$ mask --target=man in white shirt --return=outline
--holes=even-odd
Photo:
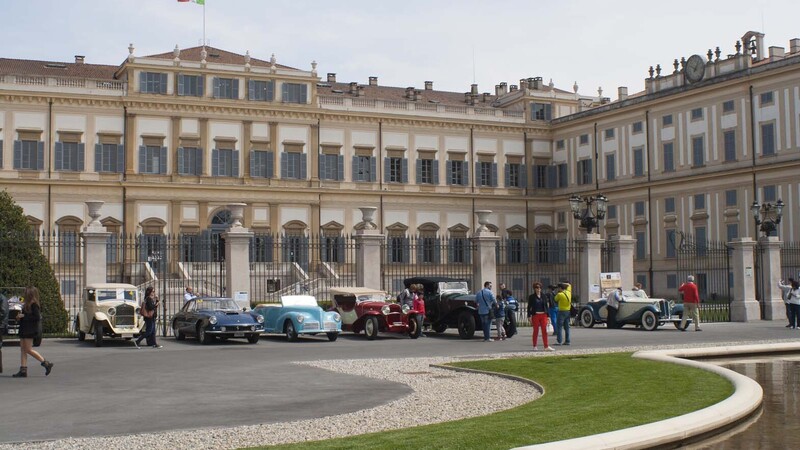
[[[187,286],[185,290],[184,299],[184,303],[185,303],[197,297],[194,295],[193,290],[191,286]]]

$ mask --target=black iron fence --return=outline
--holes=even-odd
[[[472,262],[474,246],[471,240],[465,237],[436,237],[414,236],[410,237],[400,236],[388,236],[382,248],[381,255],[381,273],[382,289],[394,296],[404,289],[403,279],[419,276],[442,277],[449,277],[467,280],[471,289],[475,289],[480,280],[473,280],[473,269]]]
[[[678,231],[672,243],[676,252],[676,271],[678,284],[684,282],[690,274],[694,276],[699,292],[701,303],[700,307],[701,321],[708,322],[721,322],[730,321],[731,288],[733,283],[730,260],[732,249],[727,243],[720,241],[709,241],[703,238],[698,239],[689,234]]]
[[[617,248],[612,242],[604,241],[601,248],[601,272],[615,272],[619,271],[619,267],[615,263]]]
[[[783,242],[781,249],[781,264],[782,270],[781,277],[784,281],[791,277],[796,280],[800,280],[800,242]]]

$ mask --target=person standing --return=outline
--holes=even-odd
[[[184,300],[184,304],[189,301],[197,297],[193,292],[193,288],[191,286],[187,286],[185,289]]]
[[[783,284],[782,280],[779,281],[778,286],[781,290],[782,294],[782,298],[785,304],[786,312],[786,316],[789,323],[785,326],[790,329],[793,325],[791,318],[791,307],[789,302],[792,288],[792,284],[796,281],[790,277],[787,284]]]
[[[551,305],[548,311],[549,315],[550,323],[553,329],[552,336],[556,336],[556,326],[557,320],[558,306],[554,299],[557,286],[553,285],[548,285],[548,291],[544,295],[548,298],[548,303]]]
[[[418,312],[417,316],[418,320],[418,326],[424,329],[425,313],[424,288],[422,284],[418,284],[410,286],[413,290],[413,303],[412,301],[413,309]],[[421,331],[419,336],[425,336]]]
[[[478,308],[478,313],[481,323],[484,337],[483,342],[491,342],[491,337],[490,333],[491,325],[490,313],[496,300],[492,291],[492,283],[487,280],[484,284],[484,288],[476,294],[476,300]]]
[[[797,280],[793,280],[791,284],[791,290],[788,295],[788,302],[790,310],[790,317],[789,321],[792,326],[791,329],[800,329],[800,284]]]
[[[511,300],[515,301],[518,309],[518,302],[514,299],[512,291],[506,288],[506,283],[500,283],[499,298],[504,302],[505,308],[505,314],[508,318],[508,327],[506,330],[506,337],[510,339],[512,337],[517,334],[516,323],[516,319],[513,315],[517,313],[511,306]]]
[[[29,355],[40,361],[41,365],[45,370],[45,376],[50,374],[54,364],[44,359],[42,355],[33,349],[33,339],[40,335],[41,325],[41,309],[39,297],[39,292],[37,288],[28,286],[25,290],[23,295],[24,301],[22,310],[17,317],[20,325],[19,332],[20,339],[21,361],[20,369],[18,373],[12,375],[12,377],[22,378],[27,377],[27,359]]]
[[[145,333],[139,336],[134,342],[137,348],[140,348],[139,343],[145,338],[147,345],[153,348],[162,348],[162,346],[157,343],[156,336],[156,322],[158,306],[160,302],[152,286],[146,288],[145,295],[145,302],[143,307],[141,308],[142,314],[145,320]]]
[[[506,333],[504,328],[504,324],[506,311],[506,303],[501,299],[497,299],[494,305],[493,312],[494,310],[494,320],[496,328],[497,336],[495,340],[498,341],[506,339]]]
[[[613,290],[607,297],[607,328],[618,328],[616,320],[617,313],[621,302],[623,298],[622,291],[622,287],[617,287],[619,288]]]
[[[699,301],[699,294],[697,286],[694,282],[694,276],[689,275],[686,282],[679,287],[678,291],[683,294],[684,313],[681,319],[681,330],[685,332],[689,325],[687,318],[691,315],[695,325],[695,331],[702,331],[700,328]]]
[[[571,285],[567,282],[563,282],[558,284],[559,292],[555,295],[555,300],[558,308],[556,328],[557,345],[571,345],[570,336],[570,319],[572,296],[572,292]],[[562,341],[562,333],[564,338]]]
[[[547,328],[548,312],[553,302],[553,298],[542,293],[542,284],[536,281],[533,285],[533,293],[528,298],[528,305],[527,316],[533,328],[533,334],[532,338],[533,350],[537,350],[538,334],[541,330],[543,345],[543,349],[547,351],[553,351],[553,348],[549,346]]]
[[[9,308],[8,304],[8,300],[4,294],[0,294],[0,373],[4,372],[3,371],[2,357],[3,335],[7,332]]]

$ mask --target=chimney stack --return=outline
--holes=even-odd
[[[499,85],[495,85],[495,96],[499,97],[500,96],[503,94],[501,85],[497,84]]]
[[[486,92],[482,94],[482,102],[485,103],[487,102],[491,94],[488,92]]]
[[[521,90],[524,90],[529,88],[529,87],[528,83],[526,79],[520,79],[519,82],[519,86]],[[531,89],[533,87],[531,86],[530,86]]]
[[[414,101],[416,100],[415,92],[415,88],[413,87],[407,87],[405,90],[405,97],[407,100]]]
[[[518,86],[516,85],[511,85],[509,91],[510,92],[514,92],[518,90]]]
[[[327,73],[327,82],[330,83],[336,83],[336,73]]]
[[[542,89],[543,85],[542,81],[542,77],[533,77],[528,79],[528,84],[529,88],[536,90]]]
[[[621,101],[626,100],[628,97],[628,88],[623,86],[619,86],[621,87],[618,87],[618,100]]]
[[[465,103],[469,105],[474,105],[474,97],[472,93],[470,92],[466,92],[465,95]]]
[[[356,82],[350,82],[349,85],[350,90],[350,94],[357,96],[358,94],[358,83]]]
[[[425,90],[433,90],[433,81],[426,81],[424,82]]]
[[[81,55],[75,55],[75,63],[78,64],[84,64],[85,60],[85,56]]]
[[[769,49],[769,55],[770,59],[783,59],[785,56],[785,51],[784,47],[770,46]]]
[[[800,52],[800,38],[795,38],[790,40],[790,54],[796,54],[796,53]]]
[[[502,93],[503,94],[509,93],[508,92],[508,86],[506,82],[501,82],[500,85]]]
[[[378,86],[378,77],[376,76],[370,76],[369,79],[369,86]]]
[[[478,85],[476,84],[472,84],[471,87],[471,94],[476,95],[478,95]]]

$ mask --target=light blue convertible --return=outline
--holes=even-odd
[[[258,304],[253,312],[264,317],[264,334],[285,334],[289,341],[296,341],[299,334],[314,334],[325,333],[330,341],[335,341],[342,329],[341,316],[336,312],[325,311],[318,305],[315,297],[308,295],[289,295],[281,297],[281,304]]]

